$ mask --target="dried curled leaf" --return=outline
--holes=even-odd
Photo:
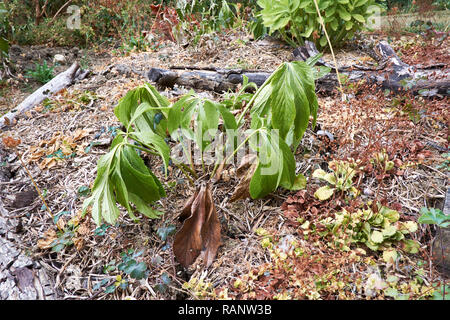
[[[49,229],[44,233],[43,238],[38,240],[37,243],[38,248],[44,250],[44,249],[48,249],[52,247],[52,243],[57,239],[56,231],[52,229]]]
[[[230,199],[230,202],[234,202],[241,199],[250,198],[250,183],[254,173],[256,170],[258,164],[257,159],[255,155],[251,154],[252,155],[247,155],[243,157],[240,165],[236,170],[236,175],[241,179]]]
[[[14,148],[18,146],[21,142],[21,140],[19,139],[15,139],[11,137],[7,136],[9,137],[3,137],[2,140],[4,145],[8,148]]]
[[[189,199],[180,216],[185,217],[189,211],[191,215],[185,220],[183,225],[176,235],[173,247],[174,254],[179,262],[185,267],[191,265],[203,251],[202,259],[207,267],[212,263],[216,255],[218,247],[220,246],[220,224],[210,190],[208,185],[204,185]]]

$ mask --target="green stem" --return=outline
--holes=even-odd
[[[127,143],[125,143],[125,145],[130,147],[135,148],[140,150],[154,155],[159,156],[159,154],[158,153],[146,148],[138,146],[133,144]]]
[[[317,0],[313,0],[316,8],[316,10],[319,16],[319,20],[324,32],[330,48],[336,70],[337,78],[342,96],[343,100],[344,98],[344,93],[341,81],[337,63],[336,60],[334,52],[329,36],[324,23],[324,20],[320,12]],[[343,30],[342,28],[341,33]]]
[[[195,186],[195,182],[194,181],[186,171],[182,164],[177,163],[173,162],[178,169],[182,172],[189,181],[189,183],[192,185],[190,186]]]
[[[190,168],[191,167],[184,165],[186,164],[180,163],[178,164],[181,166],[192,175],[193,178],[198,179],[198,177],[197,173]]]

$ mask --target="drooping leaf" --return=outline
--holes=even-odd
[[[145,165],[134,149],[120,142],[122,138],[117,137],[114,148],[108,153],[100,158],[98,165],[97,177],[92,188],[92,195],[83,202],[83,212],[86,212],[87,208],[92,204],[92,215],[96,224],[100,226],[103,218],[108,224],[114,224],[119,215],[119,210],[116,204],[117,201],[126,208],[131,218],[137,221],[130,203],[134,203],[137,209],[146,216],[156,218],[161,214],[147,206],[149,204],[166,195],[162,185],[156,177]]]
[[[134,124],[137,130],[143,132],[152,131],[164,137],[166,136],[167,123],[166,119],[159,119],[156,126],[155,116],[161,117],[157,114],[163,114],[165,118],[169,115],[167,109],[170,104],[167,98],[159,94],[157,90],[152,86],[148,84],[144,84],[144,85],[128,92],[119,102],[114,111],[115,115],[123,125],[127,128],[132,124]]]
[[[294,183],[296,177],[295,172],[295,160],[292,152],[283,139],[281,139],[276,130],[266,131],[268,130],[260,130],[259,135],[255,136],[259,141],[258,145],[250,139],[250,148],[257,153],[257,166],[249,185],[250,194],[253,199],[261,198],[273,191],[279,186],[283,186],[284,188],[291,189]]]
[[[208,185],[203,185],[198,192],[195,198],[192,202],[188,201],[191,207],[185,207],[185,210],[190,209],[190,216],[184,222],[182,227],[175,236],[173,247],[173,251],[178,261],[186,268],[193,263],[203,250],[203,261],[207,267],[212,263],[215,256],[220,245],[220,225],[213,201],[211,192]]]
[[[253,117],[267,117],[270,119],[271,129],[277,129],[281,138],[287,142],[288,146],[292,146],[296,149],[308,125],[310,116],[313,115],[313,127],[316,121],[318,104],[315,92],[314,74],[313,67],[302,61],[295,61],[280,65],[258,90],[250,102],[252,106],[251,112]],[[288,132],[292,132],[292,138],[287,140]],[[257,129],[256,127],[252,124],[252,128]]]

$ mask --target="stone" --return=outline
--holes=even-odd
[[[56,54],[53,59],[53,61],[54,63],[65,64],[67,61],[65,56],[61,54]]]

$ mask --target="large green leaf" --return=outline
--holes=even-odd
[[[110,177],[116,162],[115,156],[120,146],[116,146],[108,153],[99,158],[97,166],[97,175],[92,190],[92,195],[83,202],[83,212],[86,212],[88,206],[92,205],[92,216],[97,225],[101,225],[102,218],[106,220],[108,223],[113,224],[119,216],[119,210],[115,205],[112,182]]]
[[[169,165],[170,155],[170,149],[166,142],[165,142],[163,138],[156,134],[151,131],[147,131],[143,132],[139,131],[140,132],[133,132],[132,135],[133,138],[146,147],[154,150],[159,153],[164,162],[165,168],[167,174],[167,169]]]
[[[103,218],[107,223],[114,224],[119,216],[119,210],[116,205],[116,201],[126,208],[130,216],[133,220],[137,220],[130,203],[135,204],[137,209],[145,215],[154,218],[158,217],[158,213],[147,205],[165,196],[165,192],[162,185],[153,173],[149,170],[133,148],[118,140],[114,148],[108,153],[100,158],[98,162],[98,167],[97,176],[92,189],[92,196],[84,201],[83,206],[83,212],[86,212],[87,208],[92,205],[92,216],[97,225],[100,225]]]
[[[282,64],[266,81],[258,90],[250,102],[251,106],[252,119],[256,117],[267,117],[271,122],[271,128],[279,130],[281,138],[285,140],[289,146],[297,147],[308,125],[310,115],[313,115],[313,125],[315,125],[318,105],[315,91],[314,72],[311,66],[304,62],[298,61]],[[293,130],[293,140],[286,139],[290,130]]]
[[[260,130],[258,136],[259,144],[250,143],[250,147],[257,153],[258,164],[254,174],[250,182],[250,194],[253,199],[261,198],[274,191],[280,185],[288,189],[295,189],[299,185],[295,186],[296,177],[295,172],[295,160],[292,152],[285,142],[278,135],[277,131]]]

